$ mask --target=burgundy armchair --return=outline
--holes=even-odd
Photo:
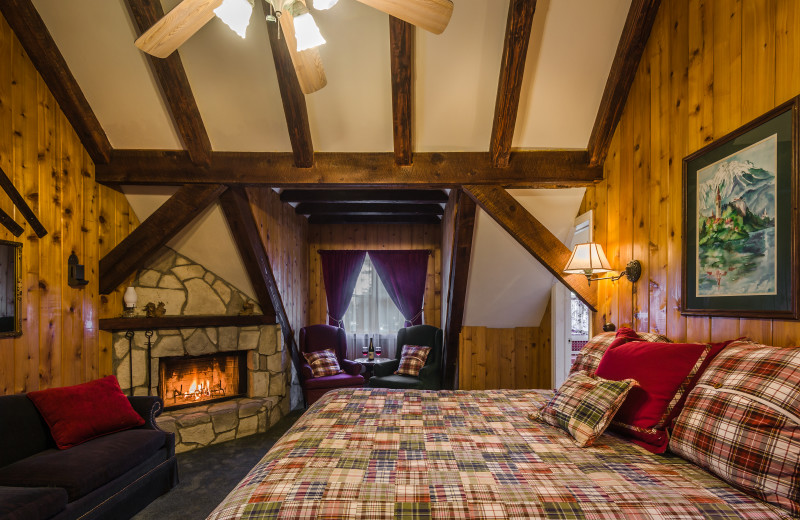
[[[306,404],[310,406],[328,391],[340,388],[361,388],[364,383],[364,378],[360,374],[362,368],[360,364],[346,359],[346,338],[344,329],[326,325],[315,325],[301,328],[299,336],[299,349],[301,353],[308,353],[328,349],[334,350],[339,364],[344,373],[322,377],[313,377],[310,365],[302,358],[302,367],[300,377]]]

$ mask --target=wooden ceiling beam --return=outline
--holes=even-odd
[[[314,154],[313,145],[305,97],[300,85],[287,44],[287,38],[278,36],[279,24],[266,22],[268,31],[270,45],[274,63],[290,140],[294,156],[294,165],[299,168],[307,168],[313,166]],[[266,2],[262,0],[263,12],[270,12]]]
[[[447,311],[444,327],[445,337],[444,388],[455,389],[457,380],[457,366],[459,354],[459,336],[462,329],[466,298],[466,294],[474,233],[476,203],[460,189],[456,192],[453,238],[450,260],[448,294],[444,295],[446,299]]]
[[[31,228],[40,239],[49,233],[36,215],[16,188],[11,180],[1,168],[0,171],[0,187],[6,193],[25,220],[30,224]],[[19,236],[17,233],[15,236]]]
[[[507,167],[509,163],[523,80],[526,61],[536,5],[536,0],[510,0],[505,40],[500,72],[490,146],[492,164],[496,167]]]
[[[333,190],[288,189],[281,192],[280,199],[284,202],[309,203],[342,202],[413,204],[445,203],[449,200],[447,194],[441,190],[393,190],[387,189],[371,190],[367,189],[345,190]]]
[[[139,268],[143,267],[146,261],[220,196],[226,189],[225,185],[187,185],[182,187],[114,248],[100,260],[99,289],[100,294],[108,294],[114,290]]]
[[[308,220],[309,224],[440,224],[441,220],[438,216],[434,215],[345,215],[347,214],[337,215],[318,214],[309,216]]]
[[[623,111],[630,90],[659,8],[660,0],[632,0],[630,7],[612,65],[588,145],[591,165],[603,165],[614,133]]]
[[[393,153],[316,153],[314,167],[306,169],[296,169],[292,153],[252,152],[213,152],[209,167],[197,167],[184,151],[116,150],[112,155],[111,163],[96,167],[96,180],[101,183],[123,184],[176,185],[191,183],[258,185],[277,187],[361,187],[444,188],[466,184],[483,184],[522,188],[588,186],[602,180],[602,167],[589,167],[587,153],[583,151],[529,151],[513,153],[508,168],[496,168],[491,165],[488,153],[470,152],[417,153],[412,166],[396,166]]]
[[[298,374],[300,373],[301,365],[292,327],[285,309],[264,242],[261,238],[258,225],[252,211],[246,190],[242,187],[232,187],[220,197],[220,204],[240,255],[260,305],[264,313],[274,312],[282,330],[284,341],[288,348]]]
[[[0,11],[19,40],[37,70],[40,74],[95,164],[107,163],[112,151],[112,147],[104,131],[51,36],[46,26],[30,0],[2,0],[0,4]]]
[[[406,166],[412,164],[412,125],[413,103],[413,82],[415,26],[390,15],[390,36],[393,124],[394,150],[396,165]]]
[[[296,213],[302,215],[442,215],[444,211],[440,204],[402,204],[360,203],[299,203],[295,209]]]
[[[552,274],[592,310],[596,313],[597,303],[597,285],[590,287],[585,276],[573,274],[565,274],[563,271],[572,253],[566,246],[502,187],[469,185],[464,187],[465,192],[493,219],[502,227]]]
[[[211,144],[179,54],[174,52],[164,59],[148,55],[148,60],[158,81],[176,129],[193,163],[197,165],[209,165],[211,156]],[[160,0],[127,0],[130,15],[140,35],[146,31],[165,15]]]

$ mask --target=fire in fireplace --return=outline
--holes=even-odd
[[[239,397],[245,394],[247,385],[246,352],[225,352],[201,356],[161,357],[159,361],[159,395],[162,399],[166,409],[176,409]]]

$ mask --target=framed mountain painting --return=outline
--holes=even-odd
[[[685,158],[683,163],[684,210],[681,313],[687,315],[790,319],[798,319],[798,157],[798,123],[800,116],[800,98],[795,98]]]

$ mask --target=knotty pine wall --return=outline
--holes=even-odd
[[[604,320],[668,334],[673,340],[718,341],[745,335],[757,341],[777,345],[797,345],[800,341],[800,322],[725,318],[685,317],[680,315],[682,228],[682,158],[800,93],[800,2],[790,0],[663,0],[619,125],[614,136],[605,166],[605,181],[587,191],[583,209],[595,210],[595,238],[603,245],[613,266],[622,266],[633,257],[643,262],[643,277],[635,286],[626,281],[599,283],[599,312],[594,315],[594,330],[599,330]]]
[[[429,259],[423,311],[423,322],[441,328],[441,278],[442,252],[441,248],[442,234],[441,226],[434,224],[415,224],[411,225],[395,224],[312,224],[309,225],[308,262],[308,324],[327,324],[327,303],[318,250],[337,249],[378,249],[389,250],[412,249],[430,249],[432,253]]]
[[[485,327],[464,326],[460,334],[459,351],[458,386],[460,390],[507,389],[552,388],[551,312],[549,304],[539,327],[494,329]]]
[[[135,225],[123,196],[94,183],[94,165],[46,86],[4,19],[0,16],[0,165],[49,232],[39,240],[5,194],[0,191],[0,206],[24,227],[24,233],[17,238],[0,226],[0,239],[22,242],[22,337],[0,340],[0,395],[8,394],[83,382],[111,372],[110,350],[100,342],[97,325],[101,307],[97,281],[99,257],[104,249],[97,238],[101,229],[113,229],[114,241]],[[85,266],[89,285],[77,290],[67,286],[66,260],[73,251]]]
[[[252,210],[261,233],[262,240],[266,246],[271,265],[286,312],[297,341],[299,337],[299,329],[307,325],[308,303],[308,264],[309,260],[308,223],[306,218],[296,214],[293,207],[281,201],[279,196],[274,190],[267,188],[247,188]]]

